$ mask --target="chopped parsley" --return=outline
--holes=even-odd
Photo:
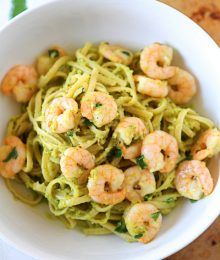
[[[160,211],[156,212],[151,214],[151,218],[153,218],[155,222],[157,220],[160,214]]]
[[[10,18],[12,18],[16,16],[22,12],[27,9],[26,2],[26,0],[13,0],[12,3],[12,7],[10,15]]]
[[[196,200],[190,199],[188,200],[192,203],[196,203],[198,201]]]
[[[144,201],[148,201],[152,199],[152,195],[150,194],[146,194],[144,197]]]
[[[18,155],[16,148],[14,147],[8,155],[6,159],[4,160],[3,161],[3,162],[7,162],[11,160],[12,159],[17,159]]]
[[[50,49],[49,51],[48,49],[48,53],[49,57],[54,58],[59,57],[59,53],[58,50],[54,49]]]
[[[128,56],[130,56],[130,52],[126,51],[122,51],[122,53]]]
[[[73,137],[74,132],[71,130],[66,133],[68,137]]]
[[[170,203],[174,202],[175,200],[175,199],[171,197],[169,198],[168,198],[164,201],[169,204]]]
[[[122,151],[119,147],[115,146],[116,147],[113,147],[110,151],[107,156],[107,160],[110,162],[112,161],[114,157],[118,158],[122,157]]]
[[[143,233],[141,233],[134,236],[135,239],[139,239],[139,238],[143,237]]]
[[[123,220],[118,222],[116,227],[115,230],[116,232],[121,233],[126,233],[127,231],[127,229],[124,221]]]
[[[120,158],[122,155],[122,150],[120,148],[116,147],[115,150],[115,157]]]
[[[190,151],[187,151],[185,154],[185,160],[192,160],[193,157],[192,156],[190,153]]]
[[[193,156],[192,158],[192,155],[189,155],[184,159],[188,160],[192,160]]]
[[[142,155],[136,158],[136,160],[137,165],[142,169],[144,169],[148,166],[147,165],[144,160],[144,156]]]
[[[102,104],[100,103],[96,103],[95,106],[97,108],[102,106]]]
[[[86,118],[84,119],[84,123],[86,126],[90,126],[94,124],[89,120]]]

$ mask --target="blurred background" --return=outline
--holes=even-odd
[[[211,37],[215,40],[218,45],[220,45],[220,0],[162,0],[160,1],[175,8],[189,17],[193,20],[209,33]],[[216,260],[220,259],[220,216],[205,233],[191,244],[176,254],[168,258],[168,260]],[[36,6],[52,0],[0,0],[0,27],[9,20],[28,8],[32,8]],[[12,248],[0,240],[0,260],[32,260],[32,258],[25,255]],[[196,219],[191,220],[196,223]]]

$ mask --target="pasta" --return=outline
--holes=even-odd
[[[95,167],[105,164],[110,164],[124,172],[128,167],[133,167],[137,164],[142,168],[143,158],[139,157],[139,162],[135,159],[125,159],[122,155],[123,150],[114,134],[117,126],[126,116],[140,118],[148,132],[163,131],[171,135],[176,139],[178,146],[178,154],[177,163],[189,159],[191,148],[200,133],[214,127],[213,121],[201,116],[193,109],[175,104],[168,96],[162,97],[154,97],[137,92],[137,85],[132,74],[137,73],[143,75],[139,64],[140,52],[135,53],[130,65],[123,64],[123,57],[116,62],[106,58],[100,50],[100,46],[95,46],[87,42],[83,47],[77,50],[74,56],[62,55],[53,52],[52,62],[46,70],[46,74],[40,76],[38,83],[39,89],[33,95],[29,102],[22,105],[21,114],[12,118],[9,122],[6,134],[19,137],[26,145],[26,157],[24,166],[14,179],[6,179],[7,186],[16,198],[30,205],[36,205],[46,198],[51,213],[64,222],[69,229],[77,226],[87,235],[101,235],[113,233],[125,240],[130,242],[140,240],[140,236],[134,236],[124,226],[124,213],[133,203],[126,199],[118,203],[107,205],[95,201],[89,192],[87,185],[89,175],[80,175],[67,178],[64,174],[60,162],[62,156],[69,147],[79,147],[86,150],[95,157]],[[175,180],[176,168],[162,174],[159,170],[153,172],[156,182],[156,188],[153,192],[144,196],[143,200],[155,206],[161,214],[166,215],[176,206],[182,196],[175,187]],[[88,119],[82,112],[82,102],[87,102],[86,97],[96,98],[94,92],[102,93],[112,97],[117,106],[116,112],[111,121],[97,127],[98,121]],[[55,99],[75,99],[76,105],[74,116],[74,125],[65,131],[58,132],[50,130],[55,126],[55,113],[51,121],[46,122],[49,112],[48,108]],[[22,192],[15,187],[15,181],[28,189],[28,193]],[[113,110],[112,105],[103,117],[110,117]],[[86,178],[86,181],[79,182],[79,176]],[[99,101],[97,106],[104,106]],[[142,135],[138,140],[144,140]],[[77,108],[81,106],[81,110]]]

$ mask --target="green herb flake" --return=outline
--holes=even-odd
[[[48,53],[49,57],[54,58],[55,58],[59,57],[59,53],[58,50],[54,49],[50,49],[49,51],[48,49]]]
[[[144,197],[144,201],[148,201],[152,199],[152,195],[150,194],[146,194]]]
[[[137,165],[142,169],[144,169],[148,166],[147,165],[144,160],[144,156],[142,155],[136,158],[136,160]]]
[[[119,158],[122,157],[122,151],[119,147],[115,147],[115,157]]]
[[[198,200],[189,199],[190,202],[192,203],[196,203]]]
[[[126,51],[122,51],[122,53],[128,56],[130,56],[130,52]]]
[[[115,230],[116,232],[121,233],[126,233],[127,231],[127,229],[124,221],[123,220],[118,222],[116,227]]]
[[[16,148],[14,147],[9,154],[5,160],[3,160],[3,162],[7,162],[11,160],[12,159],[17,159],[18,155]]]
[[[89,120],[86,118],[84,119],[84,123],[86,126],[90,126],[94,124]]]
[[[187,154],[185,158],[187,160],[192,160],[193,158],[194,157],[190,154]]]
[[[170,203],[174,202],[175,200],[175,199],[171,197],[169,198],[168,198],[164,201],[169,204]]]
[[[161,211],[156,212],[151,214],[151,218],[155,219],[154,220],[154,221],[158,221],[157,220],[161,213],[160,212]]]
[[[74,132],[71,130],[66,133],[68,137],[73,137]]]
[[[141,233],[134,236],[135,239],[139,239],[139,238],[143,237],[143,233]]]
[[[26,2],[26,0],[12,0],[12,7],[10,15],[10,18],[12,18],[16,16],[27,9]]]
[[[114,157],[119,158],[123,157],[122,156],[122,151],[119,147],[115,146],[116,147],[113,147],[110,151],[107,156],[107,160],[110,162],[112,161]]]
[[[102,104],[100,103],[96,103],[95,106],[97,108],[102,106]]]

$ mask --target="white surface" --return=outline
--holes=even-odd
[[[5,243],[1,241],[0,242],[0,259],[3,260],[32,260],[33,258],[26,255],[20,252],[12,247],[11,247]]]
[[[1,77],[9,67],[16,63],[27,63],[32,61],[37,54],[47,46],[53,43],[57,43],[69,47],[77,47],[89,40],[94,41],[104,40],[121,43],[134,48],[141,48],[146,44],[157,41],[171,44],[181,55],[175,52],[175,59],[174,63],[186,67],[196,75],[201,89],[195,100],[198,110],[205,115],[209,115],[217,124],[220,120],[219,87],[220,83],[218,62],[220,57],[217,47],[208,35],[191,21],[177,11],[151,0],[113,0],[109,1],[95,0],[74,1],[66,0],[56,2],[49,6],[45,6],[30,13],[26,13],[12,23],[0,33],[0,69]],[[115,236],[95,237],[87,237],[74,231],[67,231],[60,223],[48,221],[45,217],[45,209],[32,208],[13,200],[2,181],[0,181],[0,228],[1,234],[15,246],[41,259],[106,259],[157,259],[162,258],[180,249],[194,239],[207,228],[218,214],[220,210],[219,200],[220,182],[217,183],[215,190],[211,196],[194,204],[187,202],[177,207],[168,217],[164,218],[164,222],[160,233],[156,239],[147,245],[143,245],[135,243],[129,245]],[[0,139],[3,135],[3,130],[10,115],[15,113],[16,109],[15,103],[1,95],[0,100],[0,109],[6,111],[1,117]],[[213,160],[210,168],[213,175],[218,173],[219,169],[217,160]],[[26,37],[18,37],[23,34]]]
[[[33,260],[33,258],[26,255],[22,253],[14,248],[10,246],[6,243],[0,239],[0,260]],[[0,27],[4,25],[3,24],[7,23],[9,16],[10,8],[11,8],[10,4],[10,0],[0,0]],[[50,1],[48,0],[28,0],[27,3],[27,5],[29,9],[36,6],[46,2],[46,1]]]

